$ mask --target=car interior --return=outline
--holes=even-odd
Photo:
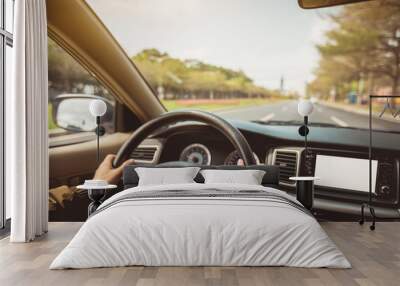
[[[1,72],[1,108],[0,269],[0,285],[42,285],[65,284],[92,285],[354,285],[397,285],[399,246],[398,222],[400,218],[400,5],[397,0],[323,0],[247,1],[39,0],[34,4],[29,1],[0,0]]]
[[[116,153],[128,137],[127,133],[136,129],[142,122],[165,112],[165,108],[154,95],[154,91],[146,82],[139,69],[132,69],[130,60],[123,56],[121,48],[115,49],[112,44],[117,44],[105,27],[102,31],[97,28],[95,33],[90,33],[91,29],[102,24],[87,4],[71,1],[75,3],[48,3],[49,37],[56,43],[76,59],[85,58],[80,63],[84,68],[86,64],[93,68],[89,71],[96,75],[97,66],[104,73],[117,74],[119,78],[110,78],[105,82],[96,77],[109,92],[118,88],[123,89],[127,94],[115,93],[113,111],[110,115],[110,125],[114,125],[114,133],[103,138],[103,155]],[[368,159],[368,129],[356,126],[348,128],[340,128],[336,125],[316,122],[309,138],[311,145],[307,160],[305,159],[303,137],[297,133],[298,122],[247,121],[234,119],[231,123],[242,132],[253,150],[258,164],[287,165],[281,167],[280,186],[286,191],[294,194],[296,183],[288,179],[293,176],[314,175],[317,155]],[[199,165],[234,165],[240,157],[233,145],[216,130],[202,124],[191,124],[166,126],[145,140],[128,156],[141,164],[158,164],[170,161],[184,161],[193,162],[192,156],[196,155]],[[96,146],[86,142],[93,139],[93,134],[88,134],[83,138],[68,134],[50,137],[50,187],[75,186],[92,176],[96,167],[96,162],[91,162]],[[374,143],[377,149],[374,153],[374,160],[378,161],[376,184],[374,190],[378,213],[382,216],[399,218],[399,189],[397,185],[399,175],[398,162],[397,134],[377,131],[374,135]],[[360,204],[368,199],[368,192],[362,192],[328,186],[315,186],[316,212],[323,216],[329,215],[335,219],[353,220],[358,218]],[[86,207],[89,199],[84,195],[85,202],[79,203],[81,207],[70,205],[75,211],[67,219],[81,221],[86,219]],[[70,9],[77,13],[73,16],[79,21],[84,21],[81,27],[70,26],[66,12]],[[304,8],[311,8],[315,5],[331,5],[330,1],[309,1],[304,1]],[[62,208],[59,214],[50,212],[51,220],[65,220]],[[53,118],[57,118],[57,102],[64,100],[62,96],[54,99],[53,108]],[[95,56],[103,61],[112,59],[114,64],[92,60]],[[94,41],[102,46],[101,50],[90,43]],[[85,165],[76,159],[85,157]],[[118,87],[118,80],[125,85]],[[88,17],[87,13],[92,13],[93,19]],[[88,40],[88,34],[95,38]],[[122,55],[117,55],[118,50]]]

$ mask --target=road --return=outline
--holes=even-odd
[[[272,120],[283,121],[288,121],[292,120],[299,121],[303,121],[297,110],[297,101],[281,101],[283,102],[273,103],[266,105],[247,107],[214,112],[226,119],[235,119],[251,121],[252,120],[259,120],[267,122]],[[334,124],[343,127],[369,128],[369,119],[368,115],[359,114],[337,109],[316,103],[313,112],[309,117],[309,123],[323,123]],[[398,119],[398,123],[376,118],[372,122],[373,129],[389,131],[395,131],[400,132],[400,118]]]

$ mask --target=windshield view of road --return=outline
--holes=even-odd
[[[302,120],[297,111],[297,101],[302,98],[311,99],[316,105],[310,117],[310,124],[328,124],[340,127],[368,128],[368,105],[369,95],[395,95],[398,91],[400,71],[400,4],[397,0],[377,1],[311,11],[297,9],[297,2],[292,0],[276,1],[184,1],[176,0],[161,4],[153,0],[111,1],[87,1],[119,41],[152,87],[156,95],[168,110],[187,109],[199,109],[214,112],[228,119],[259,121],[275,124],[279,121],[290,122]],[[373,129],[389,131],[400,131],[397,121],[397,107],[400,101],[392,98],[387,101],[380,98],[373,103]],[[389,108],[382,117],[378,117],[386,103]]]
[[[368,128],[369,95],[398,95],[400,79],[400,4],[398,0],[373,1],[338,7],[314,10],[299,10],[295,0],[230,1],[226,0],[217,1],[173,0],[169,1],[143,0],[87,0],[92,8],[119,42],[167,110],[196,109],[214,112],[228,119],[257,121],[264,124],[294,124],[303,120],[297,111],[297,102],[301,99],[310,99],[316,107],[310,117],[310,124],[330,125],[345,128]],[[105,88],[99,87],[97,81],[54,43],[49,40],[49,63],[50,101],[64,94],[88,94],[112,98]],[[373,129],[400,132],[400,98],[380,98],[373,101]],[[49,107],[49,129],[57,129],[51,114],[52,106],[50,102]],[[89,118],[79,124],[90,122]]]

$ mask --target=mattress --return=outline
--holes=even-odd
[[[50,269],[110,267],[141,265],[148,266],[276,266],[350,268],[350,264],[343,254],[325,232],[313,216],[295,199],[283,192],[276,189],[261,186],[232,184],[200,184],[194,183],[170,185],[134,187],[121,192],[106,200],[84,224],[75,236],[50,265]]]

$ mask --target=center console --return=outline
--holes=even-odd
[[[368,200],[369,184],[369,166],[368,153],[364,152],[319,148],[309,148],[307,157],[303,148],[293,147],[286,147],[284,148],[276,148],[273,153],[272,164],[280,166],[281,172],[280,183],[283,188],[290,191],[295,189],[295,184],[288,179],[288,176],[316,176],[322,179],[315,186],[315,197],[333,200],[346,201],[350,203],[355,203],[359,204]],[[395,158],[390,154],[373,150],[374,156],[372,162],[372,198],[375,205],[387,208],[399,208],[399,159]]]
[[[319,196],[324,197],[347,199],[352,201],[363,202],[368,198],[369,186],[369,176],[367,176],[369,171],[368,164],[369,166],[368,154],[360,152],[324,149],[311,148],[307,157],[303,154],[300,164],[300,173],[303,169],[305,172],[310,171],[315,175],[317,165],[319,156],[329,156],[337,157],[338,165],[344,162],[352,165],[346,168],[342,166],[334,166],[331,171],[332,176],[336,176],[335,172],[341,167],[347,172],[342,173],[343,179],[337,183],[337,187],[320,185],[316,186],[316,192]],[[387,207],[395,207],[399,205],[399,160],[383,153],[375,152],[372,162],[372,188],[373,200],[375,204]],[[359,172],[363,173],[362,177]],[[350,160],[345,160],[346,157]]]

